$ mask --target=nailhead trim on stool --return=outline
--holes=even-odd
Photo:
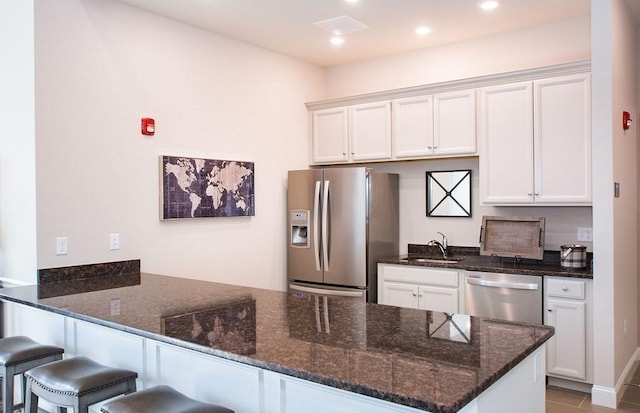
[[[69,407],[74,408],[74,413],[88,413],[88,406],[122,394],[128,394],[136,391],[136,379],[138,375],[135,371],[104,366],[86,357],[73,357],[34,368],[24,373],[27,379],[25,413],[38,413],[38,399],[41,398],[57,406],[64,412]]]
[[[186,396],[169,386],[161,385],[134,393],[106,403],[100,410],[104,413],[234,413],[234,411],[221,406],[205,403],[192,399]]]
[[[14,411],[14,376],[19,374],[21,378],[23,399],[26,394],[25,389],[26,385],[23,373],[28,370],[46,363],[62,359],[64,349],[59,347],[49,345],[41,344],[25,336],[13,336],[0,339],[0,376],[3,382],[2,389],[2,411],[6,413]]]

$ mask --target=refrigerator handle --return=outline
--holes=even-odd
[[[349,289],[333,289],[313,287],[309,287],[295,284],[289,284],[289,289],[298,291],[307,292],[313,294],[325,296],[347,297],[356,298],[364,298],[365,294],[365,290]]]
[[[316,320],[316,328],[318,333],[322,333],[322,329],[320,316],[319,301],[319,296],[314,296],[314,305]]]
[[[315,187],[314,206],[313,229],[313,243],[316,270],[319,271],[321,270],[320,262],[319,239],[319,229],[318,225],[319,221],[319,216],[320,188],[321,182],[316,180]]]
[[[329,271],[330,267],[329,262],[328,241],[329,237],[328,230],[328,213],[329,207],[328,203],[329,193],[329,189],[330,181],[325,179],[324,184],[323,197],[322,206],[323,204],[322,216],[322,234],[323,266],[325,271]]]
[[[325,324],[325,332],[326,334],[330,334],[330,325],[329,321],[328,304],[328,297],[323,295],[324,320]]]

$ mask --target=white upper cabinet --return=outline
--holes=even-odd
[[[354,161],[387,160],[391,159],[391,102],[387,101],[311,111],[312,133],[313,163],[322,164],[342,163]]]
[[[486,87],[480,90],[478,114],[478,134],[480,145],[480,192],[481,200],[486,203],[524,203],[533,202],[533,159],[532,86],[531,82]]]
[[[419,158],[438,156],[472,155],[476,153],[476,122],[475,91],[474,89],[397,99],[392,102],[392,114],[394,153],[394,157],[398,159]]]
[[[536,202],[551,204],[563,203],[580,204],[591,204],[592,199],[591,186],[591,121],[590,76],[586,74],[550,78],[534,82],[534,159],[539,159],[535,172]]]
[[[348,161],[348,116],[346,107],[330,108],[311,112],[313,160],[316,163],[339,163]]]
[[[476,154],[476,98],[475,89],[435,94],[433,98],[434,121],[433,148],[433,154],[437,156],[452,155],[471,155]]]
[[[587,72],[532,81],[480,88],[478,115],[478,135],[480,143],[480,196],[483,203],[501,205],[591,205],[591,141],[590,118],[590,77]]]
[[[351,146],[351,160],[355,161],[374,160],[386,160],[391,159],[391,106],[389,101],[381,102],[362,104],[349,107],[349,138]]]
[[[432,155],[433,151],[433,99],[432,95],[405,98],[393,100],[392,105],[392,114],[394,153],[396,158],[412,158]]]

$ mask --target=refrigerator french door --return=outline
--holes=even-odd
[[[335,168],[289,171],[287,196],[288,214],[288,278],[291,283],[320,288],[364,290],[369,301],[375,302],[378,298],[375,290],[378,259],[398,254],[398,178],[396,174],[377,173],[362,167],[349,168]]]

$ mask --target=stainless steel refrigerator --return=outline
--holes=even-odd
[[[288,277],[290,290],[325,295],[342,295],[365,299],[370,302],[377,302],[377,263],[379,259],[397,255],[399,250],[399,190],[397,174],[379,173],[364,167],[333,168],[290,171],[288,175],[287,205],[288,215]]]

